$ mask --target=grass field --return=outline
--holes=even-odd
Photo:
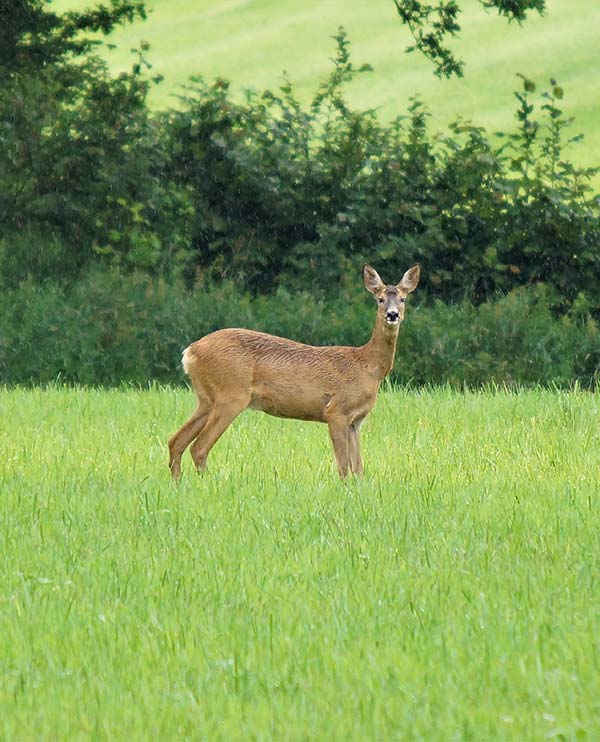
[[[53,739],[247,739],[596,740],[600,738],[600,622],[598,496],[600,477],[600,394],[538,392],[519,393],[389,392],[382,394],[364,432],[365,479],[344,485],[337,480],[325,426],[277,420],[255,412],[242,415],[214,448],[206,476],[195,476],[188,456],[179,488],[168,480],[165,441],[193,409],[193,394],[183,389],[55,390],[0,390],[0,540],[0,738],[8,740]]]
[[[600,137],[600,45],[597,38],[600,25],[600,4],[595,0],[547,0],[547,16],[532,14],[522,26],[510,25],[493,13],[486,13],[478,0],[461,0],[463,36],[453,45],[466,62],[466,75],[463,80],[439,81],[432,73],[432,66],[418,54],[406,55],[404,50],[412,38],[398,20],[392,0],[374,4],[358,0],[306,0],[303,4],[285,0],[147,0],[149,19],[115,33],[109,39],[119,47],[107,57],[115,70],[129,68],[132,58],[129,50],[143,39],[151,42],[150,60],[166,80],[154,92],[153,104],[162,107],[175,104],[172,94],[192,74],[228,77],[238,92],[248,86],[259,90],[276,87],[286,69],[304,100],[309,100],[319,81],[329,72],[333,45],[331,37],[342,24],[349,33],[355,63],[371,62],[375,72],[359,77],[350,89],[350,98],[356,106],[378,108],[383,121],[405,112],[409,96],[419,93],[430,106],[434,128],[442,128],[460,114],[493,131],[514,126],[515,100],[511,93],[521,85],[515,74],[521,72],[535,79],[542,90],[553,76],[565,87],[564,110],[577,118],[572,134],[585,133],[585,143],[570,150],[570,158],[588,165],[599,165]],[[58,9],[88,6],[92,0],[59,0],[53,4]]]

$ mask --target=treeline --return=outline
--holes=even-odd
[[[552,80],[537,109],[535,84],[523,77],[517,94],[517,124],[513,132],[490,135],[481,127],[459,120],[444,134],[431,133],[425,104],[411,99],[407,113],[383,125],[372,111],[354,111],[344,98],[344,87],[355,75],[369,72],[352,64],[345,33],[338,32],[332,70],[308,105],[301,104],[288,80],[276,91],[248,92],[242,102],[231,97],[226,81],[192,80],[172,111],[151,111],[146,100],[151,86],[157,83],[141,47],[130,72],[114,76],[77,34],[77,29],[113,28],[104,16],[86,16],[53,16],[55,23],[26,31],[27,42],[0,53],[0,289],[6,298],[0,328],[0,378],[9,381],[45,381],[55,376],[92,383],[174,378],[178,348],[203,332],[224,324],[259,326],[309,342],[364,342],[367,329],[357,315],[354,330],[332,320],[329,312],[354,306],[362,263],[372,262],[387,281],[396,280],[409,264],[419,261],[423,268],[419,314],[448,339],[485,316],[488,324],[471,361],[447,372],[432,362],[397,378],[476,383],[491,379],[524,382],[577,379],[590,386],[597,372],[598,341],[594,317],[600,304],[600,203],[590,185],[597,170],[574,167],[562,154],[571,122],[561,110],[562,88]],[[505,330],[491,328],[511,306],[523,308],[524,317],[544,317],[557,348],[567,348],[553,375],[537,360],[528,371],[513,359],[502,372],[494,342]],[[269,319],[268,314],[299,313],[299,304],[313,307],[309,324]],[[143,14],[143,4],[118,0],[119,21]],[[139,357],[118,353],[117,338],[140,339]],[[534,328],[526,342],[502,346],[533,357]],[[228,306],[241,307],[233,318],[219,315],[218,305],[227,294]],[[433,344],[449,352],[449,344],[426,332]],[[425,337],[416,312],[411,327]],[[36,346],[47,349],[33,368]],[[156,299],[163,291],[172,314]],[[498,297],[517,289],[519,293],[497,302]],[[577,332],[581,349],[570,347]],[[518,332],[528,335],[521,319]],[[288,303],[280,297],[301,297]]]

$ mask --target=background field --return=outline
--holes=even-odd
[[[406,55],[403,50],[412,41],[408,32],[400,23],[391,0],[374,4],[356,0],[309,0],[300,4],[285,0],[148,0],[149,19],[112,34],[110,40],[119,47],[107,57],[115,71],[132,65],[129,50],[143,39],[151,43],[149,58],[165,79],[152,96],[155,106],[175,105],[172,93],[193,74],[228,77],[236,90],[274,88],[280,83],[282,71],[286,69],[304,100],[309,100],[318,83],[329,70],[333,44],[331,37],[342,24],[348,32],[355,64],[372,63],[375,72],[362,76],[353,83],[350,98],[357,107],[378,107],[383,121],[405,112],[409,96],[419,93],[431,109],[433,125],[441,128],[460,115],[494,131],[514,125],[515,102],[511,93],[520,85],[515,73],[523,73],[537,81],[541,91],[553,76],[565,87],[564,111],[577,118],[573,133],[584,132],[585,144],[572,148],[570,159],[589,165],[599,165],[600,135],[598,102],[600,93],[598,29],[600,25],[600,4],[593,0],[548,0],[548,14],[542,18],[533,13],[522,27],[510,25],[493,13],[484,12],[478,0],[461,0],[463,36],[454,45],[467,64],[464,80],[438,80],[432,73],[432,66],[418,54]],[[54,4],[58,9],[89,6],[88,0],[60,0]]]
[[[0,485],[0,736],[4,739],[202,739],[533,739],[594,740],[600,737],[600,626],[598,500],[600,394],[546,392],[458,394],[448,391],[384,393],[364,429],[365,479],[344,486],[336,478],[325,426],[280,421],[254,412],[241,416],[213,451],[209,474],[198,478],[188,457],[181,486],[171,485],[166,466],[165,438],[185,420],[194,404],[190,391],[155,388],[147,391],[1,390]]]

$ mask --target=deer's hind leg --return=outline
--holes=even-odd
[[[197,469],[201,470],[205,468],[208,455],[214,445],[227,428],[242,411],[247,408],[250,401],[250,395],[242,397],[223,400],[215,400],[209,412],[204,425],[198,434],[190,449],[191,454]]]
[[[168,440],[169,454],[169,468],[174,479],[179,479],[181,472],[181,458],[183,453],[190,444],[198,435],[206,423],[209,410],[208,405],[200,403],[190,419]]]

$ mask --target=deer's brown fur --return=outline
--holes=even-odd
[[[378,301],[378,312],[371,339],[364,346],[312,346],[251,330],[232,328],[214,332],[191,344],[183,353],[183,366],[194,388],[198,403],[194,414],[169,440],[171,473],[179,478],[181,456],[190,443],[192,457],[197,468],[204,469],[210,449],[238,414],[248,408],[262,411],[275,416],[328,423],[339,475],[343,478],[350,472],[360,474],[363,470],[359,444],[360,425],[374,406],[380,384],[393,365],[399,326],[404,316],[405,297],[418,285],[420,272],[418,264],[407,271],[399,284],[386,286],[372,267],[364,266],[364,284]]]

